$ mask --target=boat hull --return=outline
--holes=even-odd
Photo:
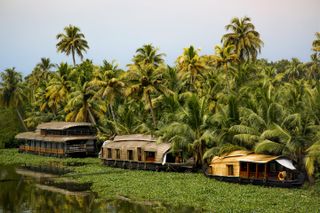
[[[284,180],[282,181],[278,180],[258,179],[250,178],[252,179],[246,178],[237,177],[225,176],[220,176],[209,174],[207,170],[204,173],[206,177],[211,178],[213,178],[220,181],[230,182],[234,183],[247,184],[259,185],[275,187],[294,188],[302,186],[304,182],[304,179],[302,175],[301,178],[293,180]]]
[[[130,169],[146,170],[157,171],[164,171],[183,172],[191,172],[193,171],[193,167],[189,164],[173,163],[167,163],[163,165],[161,163],[149,162],[126,161],[120,160],[107,160],[103,159],[103,164],[107,166],[119,168]]]

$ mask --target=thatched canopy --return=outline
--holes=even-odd
[[[158,162],[162,162],[164,155],[170,150],[171,146],[171,144],[167,143],[157,143],[155,138],[149,135],[145,135],[138,134],[134,135],[127,135],[119,136],[115,137],[113,141],[107,141],[103,144],[102,148],[105,150],[109,149],[116,150],[116,149],[121,150],[121,155],[120,159],[125,160],[128,158],[127,153],[128,150],[132,150],[135,156],[134,159],[136,159],[137,152],[138,148],[142,150],[142,155],[144,155],[144,152],[154,152],[156,153],[155,157],[155,161]]]
[[[217,163],[235,162],[235,161],[242,162],[262,163],[267,163],[273,160],[280,158],[282,156],[276,156],[261,154],[256,154],[252,152],[241,150],[237,150],[239,151],[235,151],[223,156],[219,157],[215,157],[212,159],[212,163]]]
[[[37,128],[37,129],[52,130],[63,130],[74,127],[92,127],[92,124],[87,122],[61,122],[56,121],[52,122],[44,123],[38,125]]]
[[[33,140],[37,141],[54,142],[62,142],[78,140],[96,140],[96,136],[87,135],[83,136],[65,136],[67,135],[59,136],[54,136],[56,135],[51,136],[47,135],[48,136],[40,135],[39,133],[35,132],[23,132],[25,133],[20,133],[15,136],[16,139],[21,140]]]

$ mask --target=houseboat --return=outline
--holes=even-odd
[[[208,168],[206,169],[205,174],[207,177],[211,177],[216,179],[230,182],[247,183],[270,186],[289,187],[297,187],[302,185],[304,181],[304,177],[302,173],[299,173],[293,164],[291,160],[281,156],[276,156],[260,154],[256,154],[248,151],[238,150],[240,151],[234,151],[226,155],[220,157],[216,156],[213,158]]]
[[[184,161],[181,156],[181,153],[175,153],[171,152],[171,144],[167,143],[157,143],[155,138],[150,135],[145,135],[137,134],[135,135],[130,135],[116,136],[113,140],[109,140],[104,143],[101,149],[100,156],[105,165],[116,167],[132,169],[138,169],[158,171],[192,171],[193,167],[193,161]]]
[[[17,134],[15,138],[23,144],[19,147],[19,151],[22,152],[52,156],[64,157],[69,156],[79,156],[94,155],[96,152],[96,130],[90,123],[82,122],[51,122],[47,123],[43,123],[37,126],[36,130],[33,132],[25,132]]]

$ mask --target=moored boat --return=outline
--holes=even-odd
[[[113,140],[105,141],[101,149],[100,156],[105,165],[109,166],[132,169],[138,169],[158,171],[192,171],[193,167],[193,162],[189,161],[184,161],[181,156],[181,153],[176,153],[174,154],[171,150],[171,144],[167,143],[157,143],[155,138],[150,135],[145,135],[138,134],[134,135],[128,135],[116,136]]]
[[[224,181],[230,182],[243,183],[249,183],[253,184],[269,186],[288,187],[298,187],[302,185],[304,181],[304,175],[298,171],[293,164],[291,160],[282,156],[276,156],[260,154],[256,154],[248,151],[238,150],[240,151],[235,151],[223,156],[217,156],[213,158],[210,165],[205,171],[205,175],[209,177]]]
[[[17,134],[15,138],[22,143],[19,148],[19,152],[25,152],[35,154],[63,157],[68,156],[79,156],[94,155],[96,152],[95,144],[96,146],[96,131],[91,123],[81,122],[50,122],[46,123],[43,123],[37,126],[36,132],[25,132]]]

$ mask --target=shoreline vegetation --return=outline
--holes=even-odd
[[[58,52],[72,57],[72,64],[64,63],[53,64],[49,58],[42,58],[25,78],[13,67],[0,71],[0,125],[11,127],[0,131],[0,147],[11,148],[17,145],[14,136],[17,132],[34,130],[38,124],[51,121],[90,122],[96,127],[99,143],[118,135],[137,134],[150,134],[156,136],[159,142],[171,142],[173,152],[179,152],[184,160],[194,158],[195,168],[201,168],[209,163],[214,156],[219,156],[237,150],[248,150],[256,153],[283,156],[291,160],[296,168],[307,175],[309,183],[316,186],[299,189],[281,189],[223,183],[208,179],[201,174],[158,173],[142,171],[132,171],[103,167],[97,159],[55,159],[36,156],[23,155],[8,149],[0,150],[0,158],[2,163],[42,163],[42,161],[87,162],[85,166],[75,167],[75,174],[83,174],[101,171],[107,175],[93,176],[78,176],[77,181],[94,181],[92,188],[102,197],[118,194],[134,199],[167,202],[175,205],[192,204],[199,208],[219,210],[232,209],[246,211],[302,211],[319,209],[319,195],[315,194],[318,188],[320,171],[320,32],[315,32],[314,40],[307,48],[312,50],[309,62],[301,62],[296,58],[274,61],[258,58],[264,44],[255,26],[249,17],[234,18],[225,26],[226,32],[210,54],[201,55],[201,50],[191,45],[183,49],[172,67],[165,63],[165,54],[152,44],[145,44],[136,50],[131,63],[121,70],[114,61],[103,60],[102,64],[97,65],[85,57],[85,53],[90,50],[90,44],[77,26],[69,25],[56,35]]]
[[[196,210],[224,212],[228,211],[243,212],[315,212],[320,210],[320,189],[318,185],[312,186],[307,186],[297,189],[275,188],[250,185],[244,185],[222,182],[207,178],[201,173],[179,173],[130,170],[106,167],[96,158],[67,158],[63,159],[57,158],[18,153],[17,149],[0,149],[0,165],[21,165],[25,164],[44,165],[50,162],[79,165],[67,167],[74,171],[63,176],[65,176],[81,183],[92,182],[92,191],[98,193],[98,200],[112,200],[120,197],[140,203],[161,203],[174,206],[187,206],[194,207]]]

